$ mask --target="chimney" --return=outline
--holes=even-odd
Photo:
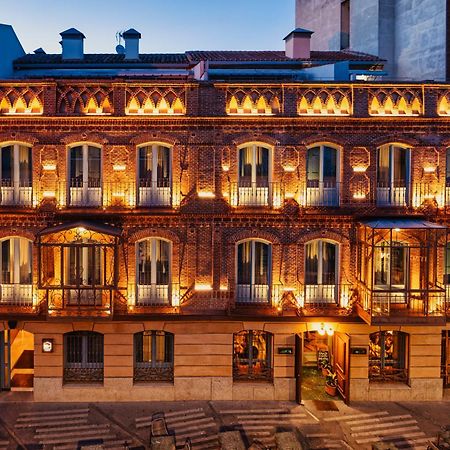
[[[85,38],[84,34],[73,28],[68,29],[59,34],[62,38],[61,44],[62,46],[62,60],[82,60],[84,56],[83,41]]]
[[[284,38],[285,42],[285,53],[288,58],[295,59],[310,59],[310,41],[313,31],[308,30],[300,28],[297,28],[290,33]]]
[[[123,33],[122,36],[125,41],[125,60],[139,60],[139,39],[141,38],[141,34],[137,31],[132,28]]]

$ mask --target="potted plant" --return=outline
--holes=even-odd
[[[332,368],[328,361],[326,361],[321,365],[322,375],[326,377],[331,370]]]
[[[337,396],[337,377],[336,373],[329,370],[327,376],[326,374],[325,392],[329,395],[333,397]]]

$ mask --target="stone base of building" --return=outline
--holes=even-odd
[[[350,387],[352,401],[439,401],[443,399],[442,379],[411,379],[409,385],[401,383],[382,383],[370,382],[366,379],[352,379]]]
[[[184,377],[175,379],[173,383],[145,383],[133,384],[132,380],[127,378],[106,378],[103,384],[92,385],[74,384],[63,384],[61,378],[34,378],[34,400],[38,402],[90,402],[94,399],[99,402],[165,401],[208,400],[229,400],[275,400],[282,401],[295,400],[295,380],[288,378],[275,379],[273,383],[257,383],[233,382],[232,378],[224,377]]]

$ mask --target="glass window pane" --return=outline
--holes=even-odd
[[[262,147],[256,147],[256,176],[258,185],[262,186],[266,186],[268,182],[269,172],[269,149]]]
[[[83,149],[80,145],[79,147],[75,147],[70,150],[70,181],[72,187],[78,187],[82,186],[83,178]]]
[[[374,263],[375,277],[375,285],[383,285],[385,286],[389,284],[389,259],[390,255],[389,248],[384,246],[375,247],[374,255],[375,265]]]
[[[253,154],[253,147],[247,147],[239,150],[239,179],[240,183],[251,183],[252,172]]]
[[[334,285],[336,281],[336,254],[337,246],[329,242],[322,242],[322,284]]]
[[[158,149],[157,172],[158,183],[158,187],[168,187],[170,178],[170,148],[160,146]]]
[[[323,180],[326,187],[334,186],[336,182],[337,166],[337,150],[333,148],[327,147],[323,147]]]
[[[8,239],[1,242],[1,262],[2,266],[1,275],[1,283],[8,284],[12,283],[12,268],[11,263],[12,265],[11,256],[11,241],[12,240]]]
[[[20,284],[32,284],[32,266],[31,268],[32,260],[32,243],[24,239],[19,239],[19,280]]]
[[[237,272],[238,284],[244,284],[242,285],[251,284],[251,241],[247,241],[238,245],[238,261]]]
[[[88,186],[91,187],[96,188],[100,187],[101,171],[101,150],[96,147],[88,147]]]
[[[405,279],[406,271],[405,262],[406,252],[404,247],[391,247],[391,285],[395,285],[404,286],[405,284]]]
[[[138,243],[137,261],[138,259],[138,284],[143,285],[151,285],[151,240],[147,239]]]
[[[315,285],[318,284],[318,268],[319,246],[319,241],[313,241],[305,245],[305,284]]]
[[[169,264],[170,254],[170,246],[169,242],[162,240],[156,240],[156,284],[161,285],[169,285],[169,273],[170,269]]]
[[[141,186],[148,186],[152,179],[152,149],[153,148],[150,146],[139,148],[139,174],[138,174]]]
[[[383,187],[389,187],[390,181],[390,146],[384,146],[378,149],[378,157],[377,178],[378,184]]]
[[[308,187],[318,187],[320,178],[320,147],[316,147],[308,150],[307,153],[307,181]]]
[[[446,152],[446,186],[450,186],[450,148],[448,148]]]
[[[11,186],[12,181],[13,177],[13,146],[9,146],[1,148],[1,172],[2,186]]]
[[[31,185],[32,172],[31,149],[25,146],[19,146],[19,170],[20,186],[26,187],[30,187]]]
[[[398,147],[393,147],[392,150],[394,152],[393,157],[393,162],[394,166],[393,170],[394,178],[393,183],[394,181],[394,187],[402,187],[406,186],[407,174],[407,162],[406,164],[407,158],[408,150],[404,148]]]
[[[260,242],[255,242],[254,248],[255,252],[254,259],[255,257],[255,285],[269,285],[268,275],[269,277],[269,247],[267,244]]]

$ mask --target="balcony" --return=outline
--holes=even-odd
[[[61,289],[47,289],[45,295],[48,313],[55,316],[89,316],[93,315],[100,316],[107,316],[111,315],[113,308],[113,303],[114,295],[116,290],[110,287],[101,287],[80,286],[76,287],[65,287]]]
[[[271,286],[267,284],[252,284],[254,285],[246,284],[236,284],[235,299],[236,304],[248,305],[253,305],[257,304],[261,305],[270,305],[272,297]],[[278,288],[274,286],[272,290]]]
[[[155,306],[176,306],[179,301],[179,284],[172,283],[172,284],[159,285],[155,284],[147,285],[137,285],[136,298],[136,307]]]
[[[350,311],[348,310],[352,286],[349,284],[306,284],[304,285],[300,285],[299,294],[301,311],[303,315],[315,315],[319,314],[342,315],[348,315]]]
[[[377,187],[376,198],[377,206],[382,207],[404,207],[409,205],[410,201],[409,189],[404,181],[399,181],[399,182],[387,184],[381,183],[377,183]]]
[[[26,181],[14,182],[10,180],[3,179],[1,182],[0,191],[0,206],[14,206],[31,207],[33,204],[33,194],[32,185],[31,181]]]
[[[0,284],[0,312],[9,313],[7,312],[22,313],[36,313],[37,309],[34,303],[34,290],[32,285],[26,284],[17,284]]]
[[[306,186],[304,196],[304,206],[309,207],[335,207],[339,206],[340,192],[340,183],[333,181],[329,182],[309,181]]]
[[[229,197],[231,205],[235,207],[245,206],[256,207],[271,207],[276,208],[281,206],[282,202],[282,194],[281,183],[275,182],[260,181],[256,182],[246,182],[241,180],[237,183],[231,183]]]
[[[412,323],[441,324],[445,324],[446,312],[446,291],[443,285],[437,284],[427,289],[418,289],[390,290],[375,289],[371,290],[361,283],[358,288],[358,295],[359,299],[358,308],[358,312],[361,318],[371,325],[393,324],[397,323],[402,324]]]
[[[138,185],[137,205],[142,207],[157,206],[172,206],[178,203],[174,200],[174,193],[177,192],[173,183],[169,180],[150,181],[145,179],[140,179]]]

